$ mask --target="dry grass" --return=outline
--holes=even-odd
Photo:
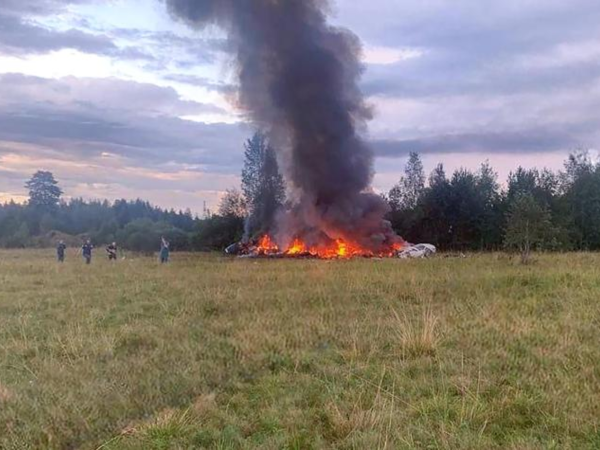
[[[434,356],[438,345],[438,318],[432,311],[431,306],[426,306],[423,311],[422,317],[419,323],[410,320],[404,315],[400,316],[396,310],[391,309],[398,323],[398,328],[397,333],[399,340],[401,351],[403,357]]]
[[[1,405],[10,401],[14,400],[14,395],[9,389],[4,386],[0,384],[0,405]]]
[[[241,261],[214,255],[176,255],[170,266],[159,266],[154,258],[130,258],[113,266],[98,258],[89,268],[73,257],[64,266],[54,264],[52,252],[0,252],[0,448],[5,449],[298,449],[493,449],[600,448],[600,346],[600,254],[540,255],[535,264],[524,267],[502,255],[474,255],[466,259],[318,261]]]

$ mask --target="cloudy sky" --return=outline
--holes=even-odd
[[[229,101],[233,87],[232,62],[220,31],[193,32],[170,19],[161,0],[0,0],[0,200],[25,198],[24,180],[38,168],[53,171],[69,197],[102,198],[144,198],[162,206],[202,211],[203,201],[214,207],[224,189],[239,185],[243,141],[253,132]],[[474,168],[488,159],[502,178],[519,165],[559,169],[569,150],[600,148],[600,1],[590,0],[337,0],[332,7],[332,23],[352,29],[364,42],[365,72],[361,87],[376,110],[367,135],[377,155],[375,189],[386,190],[397,180],[410,150],[421,152],[427,171],[440,161],[450,170],[460,167]]]

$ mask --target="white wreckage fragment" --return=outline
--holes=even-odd
[[[397,256],[402,259],[415,258],[426,258],[431,256],[435,254],[437,250],[435,246],[431,244],[415,244],[417,245],[412,245],[398,252]]]

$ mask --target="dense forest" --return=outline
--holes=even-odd
[[[461,168],[448,176],[440,163],[427,178],[419,154],[411,153],[404,171],[396,185],[384,196],[390,206],[388,218],[397,232],[409,242],[429,242],[444,250],[495,250],[513,247],[525,254],[534,249],[561,250],[600,250],[600,165],[592,161],[587,152],[579,151],[569,155],[561,172],[519,168],[510,174],[504,186],[500,185],[495,170],[485,161],[476,172]],[[87,201],[80,199],[63,200],[61,187],[50,172],[39,171],[25,184],[29,191],[29,200],[26,204],[7,203],[0,206],[0,247],[12,248],[53,246],[59,239],[75,247],[89,237],[97,246],[117,241],[121,247],[146,252],[156,251],[162,235],[168,239],[175,250],[212,250],[221,249],[245,235],[251,237],[268,231],[277,210],[285,206],[285,186],[272,148],[264,135],[257,133],[245,143],[245,157],[241,189],[227,190],[215,214],[208,212],[201,219],[188,211],[165,210],[154,206],[143,200]]]
[[[382,194],[391,207],[388,217],[397,233],[410,243],[429,242],[443,250],[482,251],[513,249],[520,251],[525,259],[531,250],[600,250],[600,164],[594,162],[586,151],[575,151],[568,156],[561,171],[555,172],[545,169],[519,167],[511,173],[503,186],[499,182],[497,174],[487,161],[483,163],[477,171],[461,168],[448,175],[440,163],[427,177],[419,155],[410,153],[405,169],[398,182],[388,193]],[[260,212],[265,210],[262,198],[247,194],[247,177],[242,177],[243,194],[236,190],[228,191],[223,198],[218,215],[204,222],[213,224],[214,229],[230,231],[220,236],[206,230],[206,236],[216,237],[212,244],[223,245],[242,234],[243,218],[257,216],[252,222],[258,230],[268,229],[268,217],[261,217]],[[262,183],[262,191],[275,191],[261,197],[285,205],[278,183]]]
[[[122,248],[144,252],[158,251],[162,236],[169,241],[173,250],[213,250],[222,249],[247,233],[253,235],[266,231],[265,224],[272,223],[275,212],[283,205],[285,198],[284,181],[279,172],[275,156],[264,135],[257,133],[245,143],[245,162],[242,174],[244,194],[236,190],[230,190],[224,197],[217,214],[206,211],[203,217],[194,216],[190,211],[165,210],[142,200],[88,201],[78,198],[66,201],[59,183],[51,172],[38,170],[26,184],[29,194],[29,201],[23,205],[12,202],[0,204],[0,248],[52,247],[61,239],[69,246],[80,246],[84,240],[90,239],[94,245],[104,245],[115,241]]]
[[[91,239],[94,244],[99,245],[117,241],[121,246],[139,251],[150,252],[159,248],[161,235],[166,237],[175,249],[190,249],[190,238],[197,226],[198,219],[192,216],[190,212],[179,212],[163,210],[141,200],[132,201],[118,200],[113,203],[106,201],[86,201],[79,199],[39,205],[30,199],[28,204],[23,205],[12,202],[0,206],[0,246],[8,248],[37,247],[54,246],[58,240],[64,240],[68,246],[79,246],[84,239]],[[41,176],[53,181],[52,174],[45,172],[37,172],[31,180],[38,180]]]
[[[460,168],[448,177],[442,165],[438,165],[426,179],[419,155],[412,153],[400,181],[386,196],[392,210],[389,217],[397,231],[407,240],[412,242],[429,241],[443,249],[462,250],[491,250],[526,246],[532,248],[552,250],[600,250],[600,165],[592,161],[586,151],[571,153],[564,164],[564,169],[556,173],[549,170],[528,169],[520,167],[510,174],[504,188],[500,187],[495,170],[486,162],[475,172]]]

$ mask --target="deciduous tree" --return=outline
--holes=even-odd
[[[536,247],[542,247],[544,243],[548,241],[552,232],[552,228],[549,211],[546,207],[538,203],[532,194],[523,194],[513,201],[508,212],[504,243],[505,247],[518,249],[521,255],[521,262],[525,264],[529,262],[532,249]]]
[[[218,212],[220,216],[225,217],[245,218],[247,215],[247,206],[246,201],[241,192],[236,189],[228,189],[221,199]]]

